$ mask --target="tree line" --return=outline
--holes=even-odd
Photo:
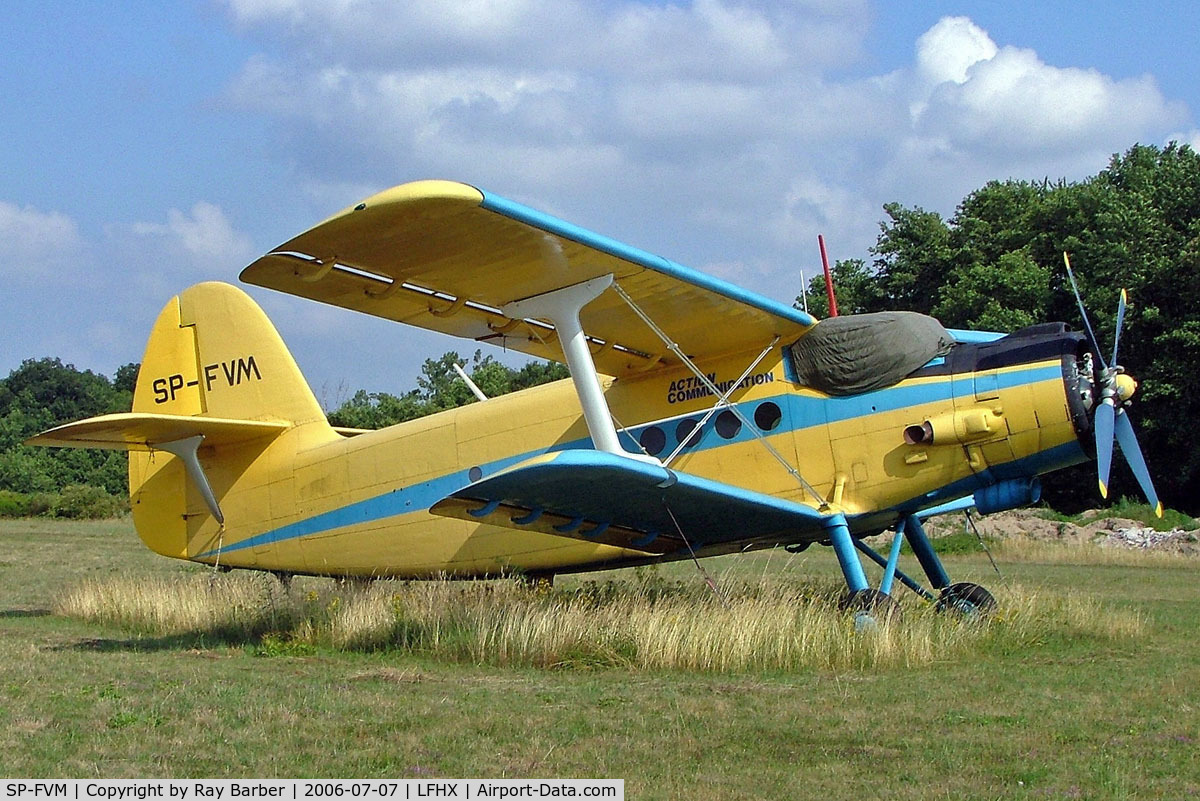
[[[1127,288],[1131,301],[1121,339],[1121,362],[1141,384],[1131,413],[1159,492],[1167,504],[1196,515],[1200,508],[1200,450],[1193,446],[1191,427],[1200,416],[1200,157],[1190,147],[1173,143],[1163,147],[1137,145],[1113,157],[1105,170],[1080,182],[996,180],[967,195],[949,218],[918,208],[888,203],[870,259],[841,260],[833,268],[841,314],[906,308],[934,315],[948,327],[1009,332],[1040,321],[1062,320],[1079,329],[1082,322],[1063,269],[1062,252],[1069,251],[1097,337],[1107,350],[1113,345],[1118,292]],[[123,452],[24,448],[22,441],[44,429],[89,416],[129,410],[138,364],[123,365],[111,379],[51,358],[26,361],[0,383],[0,514],[37,513],[77,516],[126,501],[126,461]],[[425,361],[415,387],[401,394],[358,390],[329,414],[331,424],[354,428],[379,428],[471,402],[475,398],[452,370],[461,355],[453,352]],[[567,376],[561,364],[536,362],[512,369],[476,351],[468,370],[489,398]],[[1055,474],[1045,482],[1049,501],[1063,512],[1098,503],[1094,464]],[[1121,459],[1114,460],[1113,497],[1140,494]],[[823,283],[819,276],[808,287],[808,308],[819,318],[828,313]]]
[[[888,204],[869,266],[864,259],[839,261],[833,269],[840,313],[906,309],[934,315],[947,327],[1009,332],[1040,321],[1063,321],[1082,331],[1082,319],[1067,279],[1062,254],[1068,251],[1095,333],[1106,354],[1111,354],[1120,290],[1128,289],[1130,303],[1120,341],[1120,361],[1140,383],[1130,414],[1159,493],[1167,504],[1194,514],[1200,510],[1200,448],[1195,447],[1192,427],[1200,416],[1200,156],[1188,146],[1173,143],[1162,148],[1139,144],[1112,158],[1107,168],[1082,182],[993,181],[966,196],[949,219],[917,207]],[[1098,503],[1094,465],[1081,465],[1044,481],[1051,504],[1065,512]],[[1140,497],[1140,490],[1118,456],[1110,488],[1114,497]],[[807,287],[810,312],[822,317],[828,309],[820,276]]]

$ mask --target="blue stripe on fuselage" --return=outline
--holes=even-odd
[[[754,410],[762,403],[772,401],[781,406],[784,417],[770,436],[952,398],[954,376],[945,376],[943,380],[897,386],[856,396],[822,398],[788,392],[768,398],[734,404],[748,420],[754,420]],[[427,481],[400,488],[280,527],[223,547],[225,553],[333,531],[338,529],[426,510],[438,501],[470,483],[466,468]],[[998,377],[999,387],[1004,388],[1062,378],[1061,366],[1053,365],[1001,373]],[[592,447],[590,439],[580,439],[478,465],[487,476],[545,452]],[[747,442],[756,437],[744,427],[731,439],[715,436],[711,418],[701,433],[700,441],[686,451],[691,452]],[[663,455],[671,452],[678,443],[673,426],[653,421],[629,429],[634,439],[645,429],[653,425],[662,425],[670,437]],[[199,559],[211,557],[218,553],[215,549],[192,557]],[[704,411],[680,415],[700,420]],[[629,436],[623,435],[622,440],[628,442]]]

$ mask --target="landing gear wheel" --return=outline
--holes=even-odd
[[[881,623],[887,624],[900,618],[900,608],[896,601],[889,595],[874,589],[866,589],[849,593],[840,601],[839,608],[853,614],[856,631],[873,630]]]
[[[953,611],[972,618],[989,616],[996,608],[997,604],[990,592],[980,585],[968,582],[959,582],[951,585],[943,589],[936,605],[937,610],[942,612]]]

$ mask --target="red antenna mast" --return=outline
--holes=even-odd
[[[832,273],[830,268],[823,235],[818,234],[818,240],[823,267],[829,307],[829,316],[834,317],[838,316],[837,306]]]

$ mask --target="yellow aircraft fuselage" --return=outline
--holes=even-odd
[[[164,555],[225,566],[324,575],[423,577],[569,572],[687,556],[596,543],[515,525],[501,526],[435,515],[429,507],[456,490],[541,453],[591,446],[577,395],[568,379],[382,429],[348,435],[332,429],[272,326],[249,297],[227,284],[195,286],[168,302],[157,322],[145,355],[134,401],[134,413],[285,423],[279,434],[201,443],[197,455],[225,518],[219,524],[179,457],[154,449],[130,452],[130,485],[134,524],[147,546]],[[700,422],[717,400],[707,385],[683,366],[601,381],[624,449],[670,460],[669,467],[747,490],[844,512],[855,535],[874,533],[913,511],[994,486],[1016,495],[993,506],[1028,503],[1038,474],[1084,460],[1080,410],[1072,377],[1081,338],[1061,331],[985,344],[961,344],[947,357],[891,387],[848,397],[830,397],[794,382],[785,342],[779,342],[742,382],[733,384],[760,352],[732,353],[697,365],[757,431],[725,409]],[[704,531],[684,532],[700,556],[825,538],[818,529],[768,539],[712,538]],[[821,498],[815,500],[793,473],[798,471]]]

